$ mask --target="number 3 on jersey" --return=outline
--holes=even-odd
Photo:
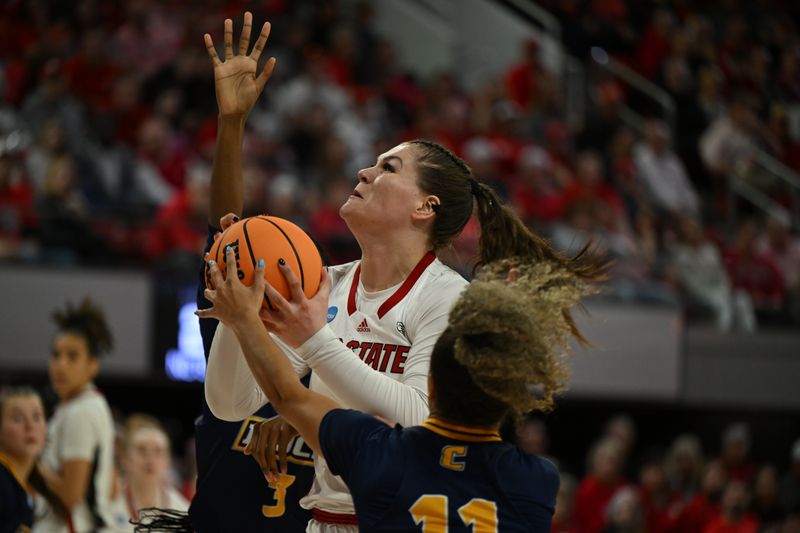
[[[448,497],[443,495],[422,495],[409,509],[415,524],[422,525],[422,533],[447,533],[448,515]],[[465,526],[473,525],[473,533],[497,533],[497,507],[495,503],[484,499],[474,498],[458,509],[458,514]]]
[[[294,483],[296,476],[285,474],[279,474],[279,478],[278,482],[270,482],[269,487],[275,490],[274,497],[276,503],[273,505],[262,505],[262,511],[263,515],[270,518],[281,517],[285,512],[285,500],[288,487]]]

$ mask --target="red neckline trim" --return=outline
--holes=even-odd
[[[433,251],[428,251],[414,268],[403,283],[378,309],[378,319],[383,318],[383,316],[403,299],[415,284],[419,278],[436,257]],[[356,293],[360,277],[360,273],[361,265],[359,264],[356,269],[351,285],[348,298],[348,314],[351,315],[357,310],[356,303]]]

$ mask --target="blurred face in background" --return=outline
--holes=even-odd
[[[592,462],[592,472],[597,479],[603,483],[610,484],[615,482],[619,478],[622,466],[622,462],[620,448],[614,441],[606,440],[597,447],[593,455]]]
[[[726,487],[723,494],[721,505],[723,513],[730,518],[738,519],[742,517],[746,511],[749,503],[749,495],[747,487],[743,482],[735,481],[731,481]]]
[[[716,501],[721,495],[727,479],[724,467],[719,461],[711,461],[706,467],[703,474],[702,483],[702,490],[708,497],[711,501]]]
[[[151,427],[142,427],[133,431],[126,446],[123,463],[129,482],[133,484],[157,484],[165,481],[170,462],[170,452],[168,439],[164,432],[159,429]]]
[[[778,476],[775,467],[767,465],[761,468],[758,472],[754,487],[754,496],[760,503],[767,504],[774,502],[777,498],[778,494]]]
[[[666,477],[663,466],[662,464],[653,462],[643,466],[640,472],[640,483],[643,489],[649,493],[657,493],[666,488]]]
[[[547,429],[543,422],[535,419],[531,419],[524,422],[518,430],[517,434],[518,440],[518,447],[527,453],[541,455],[546,454],[548,449],[548,438]]]
[[[4,400],[0,414],[0,451],[17,460],[26,461],[32,461],[36,459],[44,447],[46,432],[46,420],[41,399],[35,394],[14,395]]]
[[[99,370],[99,360],[91,354],[86,338],[77,332],[64,331],[57,334],[53,342],[51,356],[49,364],[49,374],[52,386],[61,401],[67,401],[81,392],[96,376]]]

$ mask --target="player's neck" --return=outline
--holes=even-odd
[[[129,488],[131,496],[137,507],[136,508],[143,508],[156,506],[163,502],[159,502],[160,486],[158,482],[139,480],[138,481],[130,480],[129,483]]]
[[[413,242],[403,243],[381,241],[362,246],[361,271],[361,282],[365,290],[372,292],[383,290],[398,284],[405,280],[414,268],[430,249],[428,245],[422,242]]]

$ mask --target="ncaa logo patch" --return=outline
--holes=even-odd
[[[332,306],[328,308],[327,317],[327,323],[328,323],[332,322],[335,318],[338,312],[338,308],[336,306]]]

